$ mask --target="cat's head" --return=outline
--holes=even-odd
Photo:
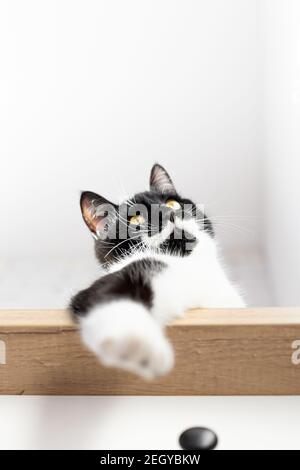
[[[151,170],[149,190],[137,194],[118,205],[93,192],[82,192],[80,203],[83,219],[90,230],[95,240],[95,246],[97,258],[104,267],[135,252],[149,249],[159,253],[165,253],[177,256],[187,256],[192,252],[197,243],[199,234],[204,231],[213,237],[213,229],[211,223],[197,205],[188,199],[181,197],[176,190],[172,180],[167,172],[161,165],[155,164]]]

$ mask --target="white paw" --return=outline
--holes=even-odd
[[[149,312],[140,304],[127,300],[123,300],[110,303],[92,310],[82,321],[82,334],[84,342],[97,356],[104,366],[118,367],[137,374],[147,379],[153,379],[166,374],[172,369],[174,362],[173,350],[162,329],[154,320]]]

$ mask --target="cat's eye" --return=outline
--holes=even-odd
[[[177,210],[180,209],[181,206],[179,202],[173,199],[171,199],[167,201],[166,204],[167,207],[173,209],[173,210]]]
[[[134,215],[136,216],[132,216],[129,221],[130,223],[131,224],[136,225],[140,225],[144,223],[145,221],[144,217],[141,215]]]

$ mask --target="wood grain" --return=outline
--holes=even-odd
[[[214,310],[195,310],[187,312],[184,318],[177,320],[168,327],[168,334],[173,342],[176,353],[176,368],[166,377],[153,382],[146,382],[130,374],[117,370],[102,367],[93,355],[89,353],[81,343],[77,328],[66,311],[59,310],[19,311],[0,311],[0,341],[5,344],[6,358],[5,364],[0,363],[0,394],[13,394],[98,395],[287,395],[300,394],[300,364],[293,363],[292,356],[295,351],[293,344],[300,339],[300,309],[272,309]]]

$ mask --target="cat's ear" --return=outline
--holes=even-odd
[[[167,172],[161,165],[157,164],[155,164],[152,168],[150,176],[150,188],[152,191],[156,191],[162,193],[166,193],[170,192],[172,193],[176,192],[176,191],[175,187],[171,178]]]
[[[105,238],[111,222],[115,219],[116,213],[116,206],[112,203],[107,200],[103,197],[93,192],[86,191],[82,192],[80,200],[80,205],[83,218],[86,224],[92,233],[95,238]]]

